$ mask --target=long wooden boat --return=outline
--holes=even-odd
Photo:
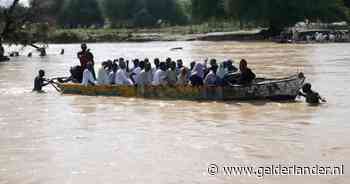
[[[98,96],[114,96],[125,97],[158,99],[181,100],[212,100],[221,101],[244,100],[295,100],[304,83],[305,79],[304,75],[301,73],[286,78],[272,79],[257,79],[254,83],[247,85],[234,85],[222,87],[217,87],[205,86],[201,87],[183,86],[141,86],[137,87],[131,86],[117,86],[113,85],[107,86],[83,86],[79,84],[75,84],[67,83],[58,85],[63,94]]]

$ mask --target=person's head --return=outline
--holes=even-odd
[[[166,71],[167,70],[167,66],[165,62],[160,62],[159,68],[163,71]]]
[[[216,63],[214,66],[213,64],[210,70],[215,74],[216,74],[218,69],[218,65]]]
[[[113,64],[113,61],[112,60],[108,60],[107,63],[108,67],[111,68]]]
[[[145,63],[145,68],[143,69],[147,72],[151,71],[152,67],[150,63],[148,62],[149,63]]]
[[[115,72],[119,69],[118,62],[113,62],[111,66],[111,68],[113,71],[114,72]]]
[[[302,88],[302,89],[304,93],[308,93],[312,91],[312,89],[311,91],[312,85],[309,83],[308,83],[304,84],[304,86]]]
[[[180,59],[178,59],[177,62],[177,66],[178,68],[182,68],[183,66],[183,61]]]
[[[146,65],[145,61],[140,61],[139,63],[139,67],[142,69],[146,68],[145,67],[145,63]]]
[[[155,58],[154,60],[154,64],[156,68],[159,68],[160,64],[160,62],[159,58]]]
[[[171,58],[167,58],[166,61],[166,66],[168,70],[171,66],[172,61]]]
[[[120,69],[124,70],[125,68],[126,70],[126,63],[123,61],[119,61],[119,65]]]
[[[190,63],[190,70],[193,70],[196,64],[196,62],[194,61]]]
[[[215,59],[211,59],[210,62],[210,66],[218,65],[217,64],[217,60]]]
[[[176,62],[174,61],[173,60],[170,64],[170,69],[173,71],[177,70],[176,69]]]
[[[101,68],[107,69],[109,65],[109,62],[108,61],[104,61],[105,62],[102,62],[101,66],[103,67]]]
[[[119,62],[123,61],[124,63],[125,59],[121,57],[119,58]]]
[[[139,59],[135,59],[133,60],[134,68],[135,68],[139,67],[139,63],[140,63]]]
[[[39,77],[44,77],[45,75],[45,71],[43,70],[39,70],[38,75],[39,73]]]
[[[107,63],[107,61],[103,61],[101,64],[101,65],[103,68],[106,67]]]
[[[84,51],[88,50],[87,49],[87,44],[83,43],[82,45],[81,43],[81,49]]]
[[[149,59],[147,58],[145,58],[144,61],[145,63],[149,63]]]
[[[232,60],[227,60],[226,62],[227,66],[233,66],[234,61]]]
[[[247,70],[248,63],[247,62],[245,59],[242,59],[240,62],[240,70],[243,71]]]
[[[236,71],[235,67],[232,65],[228,65],[227,70],[229,73],[234,72]]]

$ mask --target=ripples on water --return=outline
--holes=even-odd
[[[261,76],[281,77],[303,71],[319,92],[328,99],[329,103],[316,107],[311,107],[299,101],[294,103],[254,102],[219,102],[205,103],[181,101],[165,101],[119,98],[72,96],[61,95],[49,88],[45,94],[31,93],[33,79],[39,69],[45,69],[48,76],[66,76],[70,66],[77,64],[76,53],[79,49],[79,45],[51,45],[48,51],[49,56],[45,58],[34,57],[30,59],[21,56],[8,63],[0,63],[0,183],[164,183],[257,183],[256,177],[208,177],[207,166],[212,163],[228,164],[245,163],[256,163],[267,164],[279,162],[325,162],[330,161],[347,162],[350,149],[348,133],[350,129],[348,124],[350,100],[349,92],[350,70],[350,44],[304,45],[283,45],[268,43],[202,42],[154,42],[150,43],[93,44],[88,45],[95,54],[98,65],[104,60],[123,56],[130,59],[137,57],[162,58],[171,57],[175,59],[182,58],[187,64],[192,61],[215,57],[219,60],[246,58],[254,70]],[[301,181],[309,183],[345,183],[349,177],[286,177],[268,177],[263,180],[267,183],[293,183]],[[174,47],[185,47],[182,51],[169,51]],[[65,48],[66,56],[58,55],[61,48]]]

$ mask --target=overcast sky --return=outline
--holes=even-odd
[[[13,0],[0,0],[0,5],[5,6],[7,6],[13,2]],[[20,3],[27,4],[28,2],[28,0],[20,0]]]

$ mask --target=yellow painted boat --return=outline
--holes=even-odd
[[[183,86],[137,86],[139,87],[131,86],[117,86],[113,85],[105,86],[100,85],[92,86],[83,86],[79,84],[73,84],[69,83],[61,84],[59,86],[63,94],[98,96],[113,96],[126,97],[139,98],[162,99],[185,100],[216,100],[220,101],[243,100],[295,100],[304,83],[305,79],[304,75],[301,72],[300,74],[291,76],[286,78],[274,79],[258,79],[250,85],[234,85],[222,87],[217,87],[205,86],[201,87]]]

